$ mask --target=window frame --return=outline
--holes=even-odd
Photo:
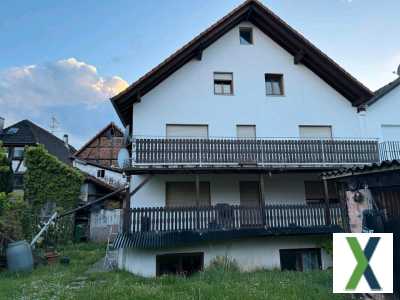
[[[331,125],[308,125],[300,124],[302,125],[298,125],[299,138],[301,139],[310,140],[317,139],[332,140],[334,136],[333,130],[333,126]],[[319,128],[329,128],[330,130],[330,137],[302,137],[301,134],[301,128]]]
[[[256,139],[257,137],[257,129],[256,125],[252,124],[237,124],[236,127],[236,137],[239,139]],[[254,137],[239,137],[239,128],[241,127],[250,127],[254,128]]]
[[[97,178],[105,178],[105,169],[98,169],[97,172]],[[103,176],[101,176],[102,173]]]
[[[200,181],[200,188],[199,192],[200,200],[199,198],[200,203],[199,207],[210,207],[212,206],[211,195],[211,185],[210,181]],[[196,185],[195,181],[189,181],[191,180],[187,181],[166,181],[165,184],[165,207],[168,208],[172,208],[181,207],[183,206],[179,206],[171,205],[169,197],[169,189],[171,188],[171,184],[193,184],[194,186],[194,196],[196,196]],[[206,205],[202,205],[201,200],[201,194],[202,196],[201,190],[202,186],[206,187],[208,193],[207,198],[205,202],[207,202]],[[196,205],[195,203],[194,205],[190,205],[184,206],[182,207],[192,207]]]
[[[265,92],[266,96],[271,97],[281,97],[285,96],[284,76],[283,74],[279,73],[265,73],[264,76],[265,88]],[[274,88],[273,82],[276,82],[277,80],[273,80],[276,79],[278,78],[278,81],[280,91],[278,94],[274,93]],[[272,93],[268,93],[267,84],[270,83],[271,85],[271,87]]]
[[[213,72],[213,85],[214,95],[223,96],[233,96],[234,94],[234,83],[233,72],[223,72],[217,71],[219,72]],[[223,93],[225,92],[220,93],[216,91],[216,85],[228,85],[228,83],[226,82],[230,82],[229,87],[230,85],[230,93]],[[218,74],[227,74],[231,75],[231,79],[230,81],[226,80],[223,80],[215,79],[215,75],[219,75]],[[219,83],[216,83],[217,82]]]
[[[304,186],[305,200],[308,206],[309,205],[314,205],[323,204],[325,200],[323,181],[315,180],[305,180],[304,182]],[[328,182],[329,199],[329,203],[331,204],[335,204],[340,203],[340,200],[338,191],[337,186],[335,182]],[[307,197],[307,191],[306,184],[321,184],[321,197],[311,198]],[[331,192],[334,191],[334,193]],[[334,196],[336,197],[331,197]]]
[[[239,41],[240,45],[249,46],[254,45],[254,41],[253,28],[251,27],[239,27]],[[247,39],[246,42],[248,43],[242,43],[242,32],[249,32],[250,34],[250,42],[247,42]]]
[[[301,269],[299,270],[295,270],[293,271],[304,272],[304,267],[303,256],[301,256],[307,252],[311,252],[317,254],[318,269],[311,269],[314,270],[322,270],[323,266],[322,265],[322,253],[321,248],[293,248],[291,249],[279,249],[280,265],[281,270],[290,270],[288,269],[283,269],[282,266],[282,261],[283,255],[289,255],[287,254],[296,255],[300,255],[301,257]]]

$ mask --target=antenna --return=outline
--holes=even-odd
[[[53,135],[57,130],[58,132],[59,123],[56,117],[53,115],[51,118],[50,126],[50,130]]]

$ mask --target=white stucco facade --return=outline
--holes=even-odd
[[[395,126],[400,128],[400,119],[399,115],[400,107],[400,86],[398,86],[374,103],[367,107],[365,114],[365,118],[366,130],[370,135],[378,138],[382,141],[386,140],[385,133],[383,127],[388,126]],[[397,136],[397,140],[400,141],[400,130],[393,134]],[[395,139],[392,135],[391,140]]]
[[[294,64],[292,56],[273,41],[256,27],[249,23],[243,23],[231,30],[213,44],[204,50],[201,61],[192,60],[174,73],[148,93],[142,96],[141,102],[133,106],[133,135],[166,136],[166,124],[208,124],[210,136],[227,137],[236,136],[236,124],[249,124],[256,125],[257,137],[299,137],[299,125],[332,125],[333,137],[360,137],[361,131],[356,109],[350,102],[305,66]],[[213,72],[233,72],[233,96],[214,95],[213,86]],[[283,74],[285,96],[266,96],[265,81],[264,76],[267,72]],[[241,26],[253,27],[254,45],[239,45],[239,30]]]
[[[103,167],[93,165],[76,159],[73,162],[73,166],[84,172],[101,180],[109,184],[111,184],[117,186],[124,185],[126,182],[126,177],[123,176],[122,172],[119,172],[111,170],[107,168],[101,168]],[[97,174],[98,170],[104,170],[104,177],[98,177]]]
[[[263,269],[281,269],[279,249],[317,248],[321,247],[321,237],[294,236],[289,237],[270,237],[246,239],[234,240],[227,242],[215,242],[187,247],[155,250],[148,250],[128,249],[120,250],[118,257],[118,265],[120,269],[123,269],[138,275],[146,277],[152,277],[156,276],[156,256],[171,253],[193,253],[200,252],[204,253],[204,267],[206,268],[217,257],[225,257],[231,260],[235,260],[242,271],[249,271]],[[331,266],[332,262],[331,257],[321,248],[321,260],[323,270]]]
[[[265,202],[269,204],[305,204],[305,190],[304,181],[316,181],[320,180],[319,173],[299,173],[291,174],[286,173],[282,174],[268,174],[263,176],[265,191]],[[240,194],[239,185],[240,181],[260,181],[259,175],[247,174],[208,174],[206,175],[200,175],[199,180],[210,183],[210,191],[211,205],[222,203],[233,205],[240,205]],[[166,182],[183,181],[195,181],[194,175],[156,175],[133,196],[131,200],[131,207],[164,207],[166,198]],[[132,176],[131,191],[144,180],[145,176]]]
[[[351,102],[302,64],[295,64],[292,56],[257,28],[250,23],[242,23],[228,32],[203,51],[201,60],[192,60],[176,71],[146,94],[141,96],[141,101],[133,105],[132,120],[133,135],[149,137],[165,137],[167,124],[194,125],[207,125],[209,137],[235,137],[237,133],[236,125],[256,125],[256,137],[280,137],[295,138],[299,137],[299,125],[320,126],[331,126],[333,138],[382,138],[381,126],[385,124],[394,125],[400,124],[395,107],[400,106],[399,97],[393,92],[392,98],[380,101],[364,113],[357,113],[357,108],[352,106]],[[219,256],[224,256],[235,260],[243,271],[248,271],[261,268],[272,269],[281,267],[279,249],[320,248],[320,237],[299,235],[241,239],[222,242],[209,242],[197,245],[167,249],[144,250],[129,248],[120,250],[118,264],[120,268],[145,277],[156,276],[156,256],[162,254],[200,252],[204,253],[204,267],[208,266],[212,260]],[[262,175],[266,204],[305,204],[305,181],[319,181],[320,169],[314,172],[304,173],[300,172],[271,174],[267,173]],[[260,181],[260,174],[233,174],[202,174],[199,179],[210,183],[211,205],[222,203],[234,205],[240,204],[239,182],[244,181]],[[155,174],[131,199],[130,207],[134,208],[145,207],[166,207],[166,182],[195,181],[195,175],[165,175]],[[233,74],[233,95],[214,95],[213,72],[228,72]],[[266,96],[265,77],[266,73],[273,74],[283,74],[284,96]],[[239,44],[239,28],[244,26],[253,28],[253,45],[243,45]],[[136,175],[131,177],[130,190],[132,191],[145,179],[147,175]],[[322,268],[331,267],[331,258],[321,249]]]

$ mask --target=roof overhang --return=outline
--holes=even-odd
[[[201,56],[201,52],[230,30],[243,21],[251,22],[294,57],[294,63],[302,63],[352,103],[353,106],[357,106],[367,101],[373,96],[373,92],[366,87],[347,72],[310,42],[262,4],[255,0],[248,0],[203,32],[156,67],[135,82],[126,89],[111,99],[113,105],[122,122],[125,126],[132,122],[132,108],[134,103],[140,102],[142,97],[168,77],[188,62]]]

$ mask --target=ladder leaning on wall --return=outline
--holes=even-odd
[[[104,268],[109,269],[113,269],[117,267],[118,261],[118,250],[113,248],[113,242],[118,234],[118,230],[116,233],[113,229],[115,228],[114,226],[110,226],[109,234],[108,235],[106,249],[106,253],[104,261]]]

